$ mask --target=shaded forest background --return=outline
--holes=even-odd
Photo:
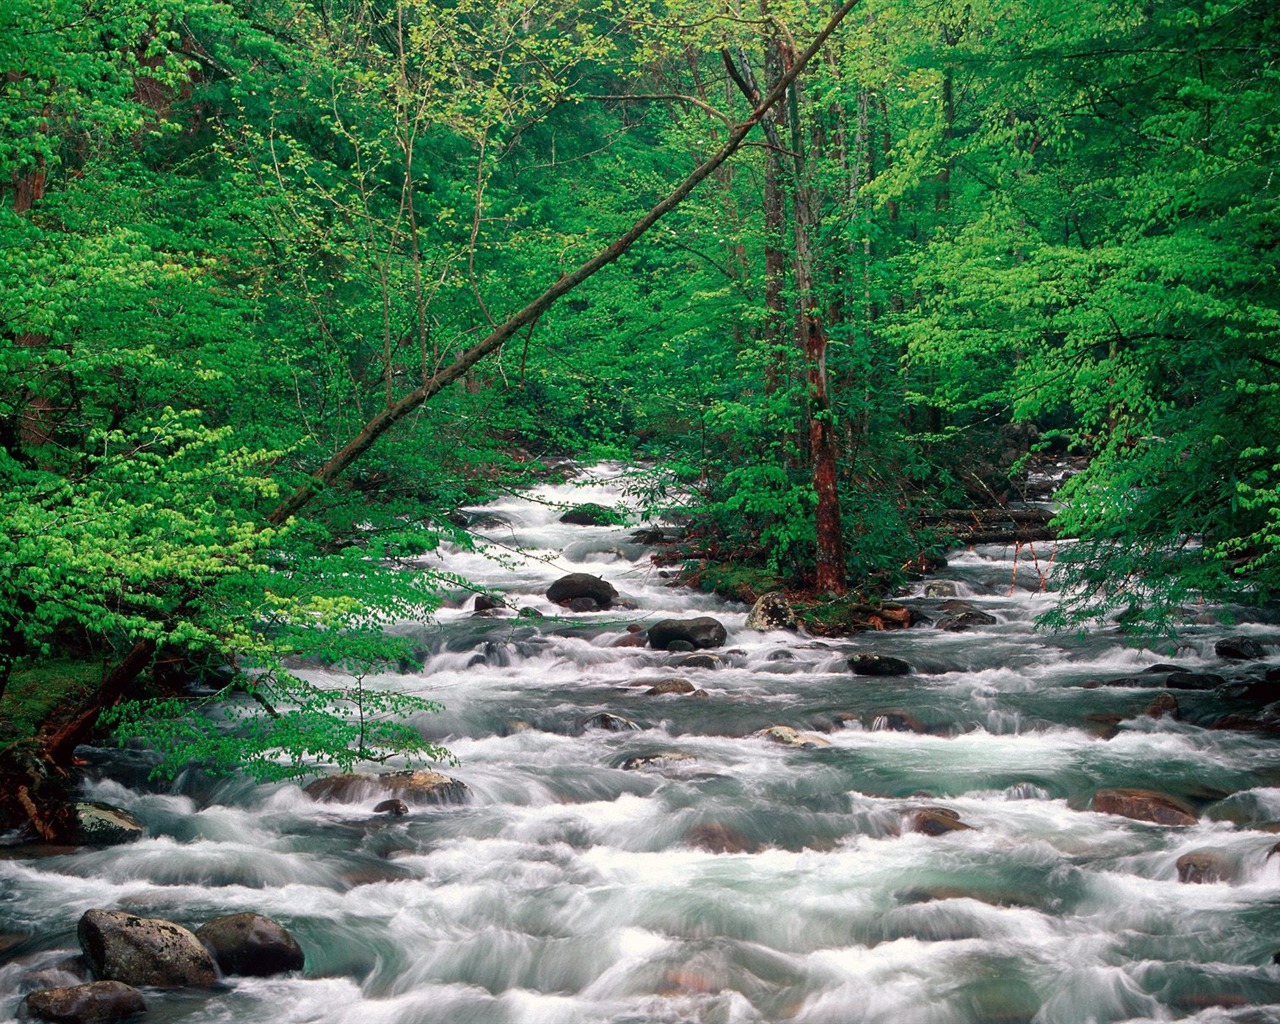
[[[940,508],[998,504],[1016,495],[1019,467],[1037,451],[1078,454],[1088,465],[1064,486],[1058,530],[1081,540],[1058,556],[1075,587],[1055,621],[1116,614],[1150,624],[1198,598],[1268,601],[1280,580],[1280,273],[1280,12],[1271,2],[859,2],[809,63],[797,62],[836,8],[810,2],[529,3],[330,0],[10,0],[0,11],[0,685],[24,683],[3,757],[32,800],[105,706],[199,671],[270,711],[258,747],[295,756],[387,746],[432,753],[385,718],[386,735],[368,738],[326,711],[350,695],[309,690],[284,669],[287,658],[323,657],[365,670],[390,654],[380,624],[430,613],[449,581],[398,566],[444,540],[469,542],[449,514],[527,479],[550,456],[642,459],[656,468],[636,484],[636,505],[687,514],[694,558],[756,569],[795,591],[882,594],[941,549],[930,519]],[[724,145],[785,75],[799,72],[737,152],[615,260],[400,415],[324,488],[306,482],[371,421],[424,388],[519,310],[616,240]],[[151,727],[176,743],[188,727],[157,713]],[[25,804],[10,814],[57,828]]]

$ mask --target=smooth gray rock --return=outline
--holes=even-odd
[[[140,917],[126,912],[94,909],[84,913],[78,925],[79,942],[97,979],[123,982],[127,985],[171,988],[182,987],[209,987],[216,982],[217,972],[210,954],[191,931],[170,921]]]

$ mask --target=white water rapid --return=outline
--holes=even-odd
[[[148,992],[147,1024],[687,1024],[938,1024],[1280,1021],[1280,857],[1271,823],[1280,821],[1280,744],[1256,733],[1208,729],[1214,693],[1177,690],[1182,720],[1143,714],[1158,690],[1134,686],[1081,687],[1171,661],[1189,672],[1240,673],[1213,652],[1225,626],[1189,626],[1179,647],[1150,650],[1107,630],[1080,637],[1033,633],[1031,620],[1050,604],[1029,551],[991,545],[955,554],[936,578],[997,622],[954,634],[926,626],[833,640],[745,629],[746,607],[671,585],[627,527],[570,526],[556,521],[567,505],[621,502],[622,469],[605,465],[578,479],[484,506],[481,534],[509,548],[507,562],[449,550],[426,561],[506,594],[511,605],[545,617],[474,616],[470,604],[403,628],[426,653],[424,666],[371,681],[440,700],[447,708],[419,724],[461,759],[449,772],[471,790],[464,806],[418,806],[402,819],[372,813],[373,803],[314,803],[296,784],[213,783],[193,773],[166,789],[139,781],[124,751],[88,794],[133,812],[148,834],[132,845],[38,855],[29,847],[0,855],[0,1019],[12,1018],[26,990],[78,980],[65,966],[84,910],[115,907],[189,924],[248,909],[284,922],[306,950],[305,972],[266,979],[230,978],[215,991]],[[686,667],[688,655],[612,645],[631,623],[712,614],[729,629],[718,667]],[[1192,803],[1199,823],[1176,828],[1088,810],[1099,787],[1151,787]],[[574,615],[549,603],[544,590],[562,574],[585,571],[607,578],[632,608]],[[846,659],[860,651],[905,658],[913,674],[887,678],[853,676]],[[1211,848],[1226,878],[1205,885],[1178,881],[1180,856]],[[951,811],[972,828],[933,835],[910,829],[916,813],[929,807]],[[754,735],[770,725],[792,726],[814,742],[794,748]],[[706,695],[646,695],[651,684],[684,677]],[[602,711],[632,719],[640,729],[613,732],[582,724]],[[923,581],[907,603],[937,619],[944,597],[925,597]],[[1245,622],[1229,629],[1268,642],[1272,626]],[[1036,545],[1042,571],[1053,548]]]

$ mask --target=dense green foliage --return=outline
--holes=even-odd
[[[1064,491],[1063,527],[1083,541],[1062,555],[1078,585],[1059,620],[1116,610],[1150,620],[1192,596],[1268,599],[1280,584],[1279,213],[1280,13],[1264,0],[1122,3],[1116,0],[902,4],[865,0],[799,80],[760,136],[627,254],[382,438],[347,475],[286,524],[269,518],[275,504],[367,422],[620,232],[712,151],[830,12],[828,6],[788,0],[737,12],[698,0],[650,4],[259,0],[15,0],[0,9],[0,675],[72,651],[112,667],[140,640],[190,665],[233,670],[230,684],[275,732],[162,729],[180,756],[230,757],[220,738],[235,734],[252,761],[435,752],[410,730],[351,731],[348,694],[304,692],[283,667],[296,656],[375,665],[381,621],[430,614],[440,582],[396,563],[454,533],[445,516],[466,498],[523,471],[515,452],[600,451],[652,458],[688,503],[706,551],[804,585],[825,551],[838,550],[855,589],[882,590],[936,545],[917,517],[930,504],[987,500],[1028,436],[1093,457]],[[815,423],[834,445],[842,546],[823,545]],[[824,351],[804,348],[805,319],[819,321]]]

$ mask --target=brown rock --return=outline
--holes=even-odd
[[[917,810],[908,815],[906,823],[908,830],[935,837],[957,831],[974,830],[974,827],[961,821],[957,812],[948,808],[931,807]]]
[[[713,822],[694,827],[685,836],[685,843],[713,853],[754,853],[760,851],[760,844],[750,839],[738,830],[718,822]]]
[[[647,690],[646,695],[652,696],[690,694],[694,692],[696,688],[688,680],[677,678],[661,680]]]
[[[1153,718],[1169,717],[1176,720],[1180,718],[1180,710],[1176,698],[1170,693],[1160,693],[1148,706],[1145,711],[1146,715]]]
[[[316,780],[304,787],[304,791],[316,801],[348,803],[357,802],[378,794],[389,792],[412,803],[444,804],[460,804],[467,800],[469,792],[464,783],[438,772],[427,770],[406,770],[378,775],[351,773],[336,774]]]
[[[1130,788],[1098,789],[1092,800],[1092,809],[1100,813],[1115,814],[1136,820],[1147,821],[1169,826],[1182,826],[1193,825],[1199,820],[1193,809],[1183,802],[1172,797],[1149,790]]]
[[[1191,884],[1209,884],[1224,881],[1230,881],[1234,872],[1231,862],[1221,851],[1213,849],[1199,849],[1184,854],[1177,859],[1176,866],[1179,882]]]
[[[29,994],[22,1005],[23,1015],[58,1024],[109,1024],[146,1011],[146,1004],[141,992],[131,986],[118,981],[98,981],[83,985],[40,990]]]

